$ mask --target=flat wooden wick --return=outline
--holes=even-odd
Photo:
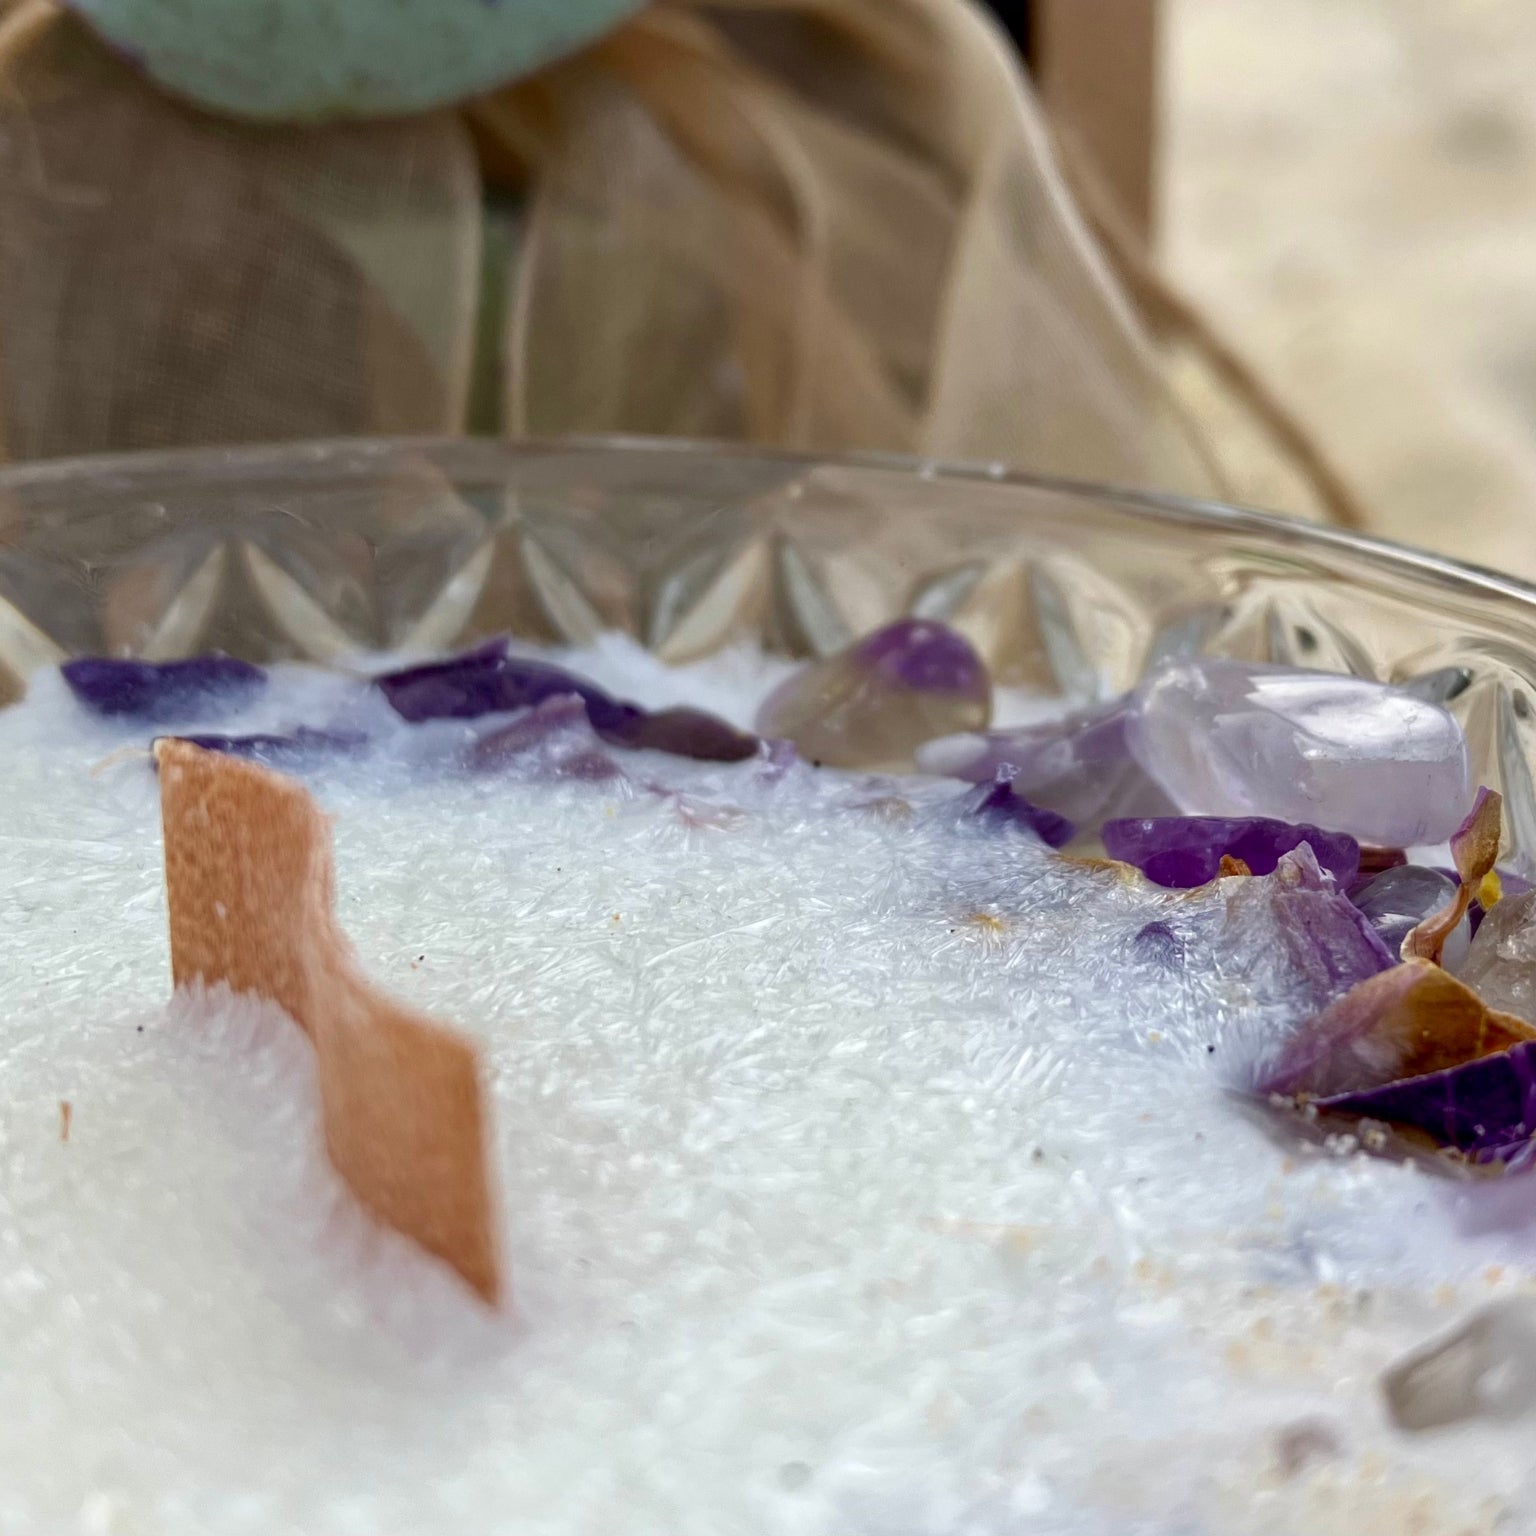
[[[327,819],[301,784],[257,765],[169,738],[157,742],[174,986],[220,985],[275,1001],[308,1033],[316,1053],[326,1145],[332,1161],[357,1198],[373,1215],[448,1263],[488,1302],[499,1303],[504,1290],[486,1145],[488,1122],[476,1045],[464,1036],[382,995],[367,982],[334,918],[332,853]]]

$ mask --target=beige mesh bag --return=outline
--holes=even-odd
[[[580,55],[459,109],[402,121],[317,128],[261,128],[220,121],[169,100],[47,0],[0,1],[0,452],[18,458],[102,450],[381,432],[661,433],[734,439],[821,451],[876,449],[990,460],[1047,472],[1197,494],[1227,489],[1142,323],[1150,315],[1164,335],[1190,329],[1124,240],[1111,271],[1060,178],[1034,97],[1007,41],[969,0],[663,0]]]

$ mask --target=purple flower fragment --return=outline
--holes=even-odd
[[[584,700],[575,694],[562,694],[545,699],[507,724],[479,738],[466,751],[466,765],[472,769],[485,771],[518,767],[553,777],[592,783],[606,783],[626,777],[616,761],[604,751],[595,736]]]
[[[1282,855],[1272,876],[1234,881],[1226,902],[1226,926],[1232,934],[1270,933],[1310,1010],[1318,1013],[1351,987],[1390,968],[1395,960],[1369,923],[1318,864],[1306,843]]]
[[[1322,1098],[1377,1089],[1402,1079],[1444,1070],[1536,1037],[1536,1032],[1519,1020],[1488,1008],[1475,992],[1437,965],[1421,960],[1410,960],[1361,981],[1306,1023],[1288,1041],[1278,1061],[1257,1085],[1260,1093]]]
[[[1047,722],[981,734],[948,736],[925,744],[915,755],[921,771],[986,784],[1004,767],[1014,770],[1014,787],[1037,804],[1065,816],[1082,826],[1096,827],[1109,815],[1159,816],[1173,808],[1170,800],[1146,775],[1130,753],[1131,702],[1130,695]]]
[[[1374,1088],[1316,1099],[1318,1110],[1377,1120],[1425,1134],[1441,1147],[1461,1153],[1477,1164],[1502,1163],[1515,1168],[1527,1168],[1533,1160],[1532,1140],[1536,1133],[1536,1042],[1527,1042],[1442,1070],[1392,1082]]]
[[[367,745],[368,739],[362,732],[319,729],[301,725],[289,732],[230,735],[210,733],[180,734],[173,738],[187,742],[202,749],[267,762],[289,762],[357,752]],[[168,738],[158,736],[151,744],[152,750],[157,741]]]
[[[1194,888],[1218,878],[1224,856],[1240,861],[1256,876],[1274,872],[1281,857],[1305,843],[1310,846],[1319,866],[1332,875],[1340,888],[1348,888],[1358,871],[1360,852],[1356,839],[1306,824],[1295,824],[1267,817],[1175,817],[1121,818],[1105,822],[1101,834],[1109,857],[1136,867],[1153,883],[1172,888]]]
[[[66,662],[60,669],[65,682],[79,703],[101,716],[164,721],[212,711],[231,713],[248,703],[267,683],[267,674],[261,667],[223,654],[210,654],[158,663],[125,658],[87,657]]]
[[[1036,805],[1016,791],[1012,769],[1000,768],[992,784],[965,793],[960,802],[963,815],[1017,826],[1030,833],[1052,848],[1061,848],[1071,841],[1077,831],[1074,824],[1065,817]]]
[[[1450,845],[1459,881],[1458,889],[1450,901],[1416,925],[1403,941],[1401,953],[1404,959],[1421,958],[1438,962],[1447,941],[1460,924],[1484,879],[1493,869],[1497,859],[1502,829],[1502,797],[1482,786],[1478,791],[1473,808],[1451,836]]]
[[[397,714],[412,724],[439,719],[468,719],[538,707],[553,699],[572,698],[579,700],[594,731],[603,741],[618,747],[655,750],[706,761],[735,762],[759,755],[760,740],[703,711],[682,707],[652,711],[615,697],[578,675],[555,665],[510,653],[506,638],[498,638],[457,656],[380,675],[373,680]]]

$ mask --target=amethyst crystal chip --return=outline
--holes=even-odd
[[[1350,886],[1359,867],[1359,845],[1347,834],[1328,833],[1315,826],[1262,817],[1189,817],[1112,819],[1102,827],[1102,839],[1109,857],[1136,866],[1150,881],[1170,888],[1190,888],[1203,885],[1218,877],[1223,856],[1240,860],[1255,876],[1273,873],[1282,856],[1306,842],[1311,848],[1319,866],[1331,873],[1341,889]]]
[[[249,702],[266,684],[267,672],[253,664],[224,655],[210,654],[177,660],[153,662],[122,658],[88,657],[66,662],[60,672],[75,698],[95,713],[105,716],[164,721],[212,711],[232,712]]]
[[[1472,800],[1467,747],[1459,724],[1444,708],[1402,690],[1364,678],[1198,657],[1169,663],[1154,670],[1137,689],[1130,748],[1140,763],[1186,813],[1231,816],[1268,815],[1298,822],[1318,822],[1381,846],[1405,847],[1442,841],[1457,827]]]
[[[939,623],[907,618],[874,632],[832,657],[810,663],[781,684],[762,705],[756,722],[760,734],[791,740],[805,759],[839,768],[910,768],[917,748],[936,737],[984,728],[990,719],[991,683],[985,664],[965,637]]]
[[[398,715],[412,724],[443,718],[470,719],[539,706],[552,699],[575,697],[580,701],[595,733],[610,745],[661,751],[702,760],[732,762],[755,756],[761,748],[759,740],[702,711],[682,707],[651,711],[615,697],[583,678],[558,666],[510,653],[506,639],[500,638],[445,660],[383,674],[373,680]]]
[[[1036,805],[1017,792],[1013,773],[1006,767],[998,771],[993,783],[968,792],[961,801],[964,814],[1019,826],[1053,848],[1059,848],[1071,841],[1076,831],[1074,824],[1065,817]]]

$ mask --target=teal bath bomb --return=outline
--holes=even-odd
[[[262,120],[316,121],[401,115],[461,100],[520,77],[588,43],[641,6],[644,0],[73,0],[73,7],[121,54],[168,90],[215,112]]]

